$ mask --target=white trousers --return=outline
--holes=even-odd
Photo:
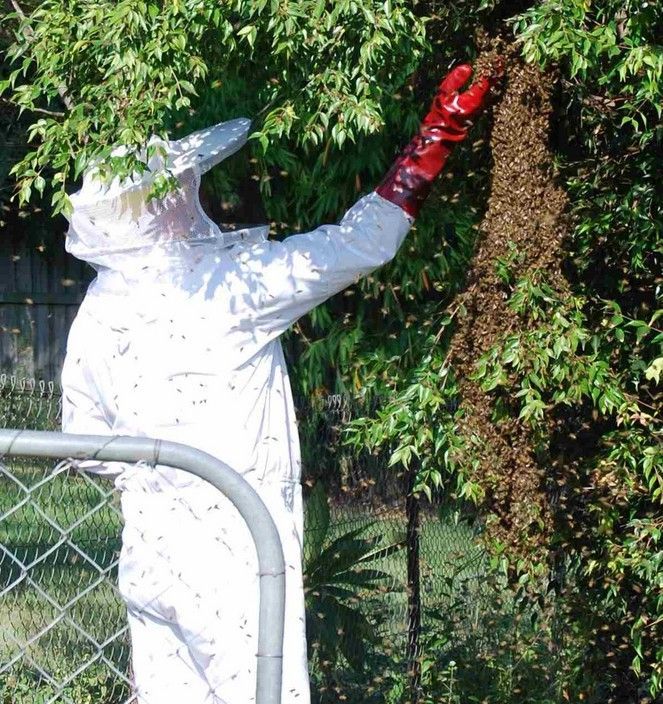
[[[255,702],[259,591],[257,560],[252,538],[241,517],[227,499],[206,484],[176,489],[134,478],[123,488],[122,503],[125,524],[119,572],[120,590],[127,604],[132,644],[136,698],[139,704],[248,704]],[[301,486],[288,482],[258,488],[278,527],[286,562],[286,613],[282,704],[309,704],[309,697],[301,561],[302,530]]]

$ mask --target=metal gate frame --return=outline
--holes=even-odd
[[[257,493],[243,477],[223,462],[204,452],[182,444],[146,438],[65,434],[55,432],[2,429],[0,433],[0,456],[15,456],[107,461],[158,464],[186,471],[208,482],[225,495],[235,505],[250,531],[256,548],[259,564],[260,596],[257,668],[256,704],[281,704],[283,639],[285,612],[285,563],[279,534],[269,511]]]

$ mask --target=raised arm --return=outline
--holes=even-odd
[[[270,241],[256,247],[241,261],[242,277],[253,292],[251,318],[257,333],[261,330],[271,337],[282,332],[297,319],[323,301],[392,259],[401,245],[431,188],[432,183],[443,167],[454,145],[465,138],[490,89],[490,81],[484,77],[462,93],[458,92],[468,81],[473,71],[469,65],[461,65],[452,70],[440,85],[430,110],[424,119],[417,134],[404,150],[375,191],[361,199],[347,212],[339,224],[323,226],[309,233],[290,236],[281,242]]]

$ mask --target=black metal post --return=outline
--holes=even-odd
[[[408,634],[406,659],[408,670],[409,687],[411,695],[411,704],[418,704],[421,697],[421,672],[420,649],[421,617],[420,564],[420,508],[419,499],[413,494],[417,472],[417,466],[411,466],[407,471],[406,515],[407,519],[407,584],[408,606]]]

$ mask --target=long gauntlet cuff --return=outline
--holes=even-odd
[[[433,182],[444,166],[455,143],[462,141],[471,127],[473,118],[480,112],[491,86],[488,78],[482,78],[463,93],[457,92],[472,76],[472,68],[465,64],[457,67],[450,72],[441,83],[429,112],[424,119],[417,134],[397,159],[376,190],[379,195],[402,208],[405,212],[414,218],[418,215],[421,206],[430,192]]]

